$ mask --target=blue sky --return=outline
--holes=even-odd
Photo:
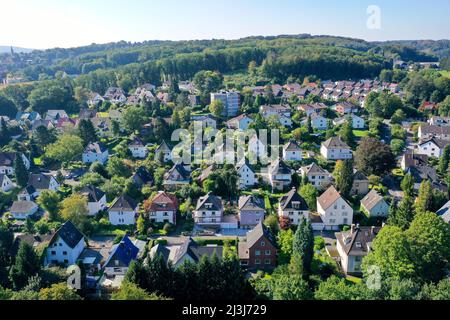
[[[157,39],[179,40],[184,39],[233,39],[253,35],[297,34],[302,33],[337,35],[373,40],[426,39],[450,39],[450,2],[445,0],[320,0],[148,0],[14,0],[2,5],[2,26],[9,26],[0,33],[0,45],[10,45],[34,48],[68,47],[123,40],[138,41]],[[381,29],[369,29],[366,24],[369,17],[367,7],[374,4],[380,8]]]

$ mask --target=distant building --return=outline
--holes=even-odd
[[[352,159],[353,156],[351,148],[343,141],[342,141],[340,137],[333,137],[322,143],[321,150],[321,154],[325,159],[330,160],[345,160]]]
[[[286,144],[283,147],[283,160],[288,161],[302,161],[303,157],[302,156],[302,151],[300,147],[297,142],[291,140]]]
[[[131,153],[134,158],[145,159],[147,156],[149,151],[147,147],[142,141],[141,139],[136,137],[133,140],[128,146],[129,149]]]
[[[388,216],[389,206],[382,196],[375,190],[370,191],[361,201],[361,207],[368,217],[372,218],[373,217],[377,218],[380,217],[386,218]]]
[[[109,220],[112,225],[134,225],[136,222],[136,217],[138,213],[139,205],[136,201],[127,195],[123,195],[116,199],[112,204],[108,211],[109,213]]]
[[[50,241],[47,249],[46,264],[71,266],[70,265],[76,264],[78,258],[86,246],[84,235],[74,226],[72,222],[67,221],[55,233]]]
[[[144,206],[149,215],[149,220],[153,222],[160,223],[170,223],[176,226],[176,217],[179,205],[176,196],[165,192],[161,191],[151,199],[148,204],[145,204]]]
[[[313,185],[316,189],[322,189],[326,188],[331,184],[332,178],[331,174],[326,170],[321,167],[315,163],[310,164],[312,165],[301,167],[299,171],[302,177],[306,177],[309,183]]]
[[[353,220],[353,209],[347,202],[332,185],[328,190],[321,195],[317,200],[317,210],[321,217],[324,224],[324,228],[327,230],[337,230],[342,225],[350,225]]]
[[[240,196],[238,206],[239,211],[240,225],[243,228],[252,228],[264,220],[265,214],[266,212],[264,200],[262,198],[251,195],[245,196]]]
[[[220,91],[222,92],[215,93],[211,93],[211,103],[212,103],[216,100],[218,100],[222,102],[224,107],[224,111],[223,115],[227,117],[235,117],[238,113],[238,112],[240,105],[240,98],[239,93],[232,91]]]
[[[310,211],[305,201],[300,195],[297,191],[298,190],[294,188],[290,191],[280,199],[278,210],[278,215],[280,218],[283,217],[289,218],[292,225],[299,225],[303,219],[309,219],[309,215]]]
[[[250,270],[272,270],[276,267],[277,257],[277,245],[276,240],[268,228],[264,226],[261,221],[255,228],[247,233],[245,241],[239,241],[238,254],[241,264],[241,266]]]
[[[91,163],[98,162],[102,164],[104,164],[108,161],[109,155],[108,149],[102,144],[100,143],[90,143],[85,149],[82,155],[83,164],[84,163],[91,164]]]
[[[104,210],[107,206],[106,195],[103,191],[97,188],[92,186],[90,187],[87,186],[82,188],[79,192],[79,193],[87,198],[88,202],[88,206],[89,214],[90,216],[94,216],[98,214],[99,212]]]

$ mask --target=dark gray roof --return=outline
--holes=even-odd
[[[368,177],[363,173],[360,171],[355,171],[354,176],[354,181],[368,181]]]
[[[86,147],[84,152],[87,153],[102,153],[106,151],[107,151],[107,149],[103,144],[99,143],[91,143]]]
[[[384,201],[383,197],[375,190],[371,190],[361,201],[361,205],[366,209],[370,211],[371,210],[379,203],[382,201]]]
[[[50,175],[42,174],[43,173],[39,173],[37,174],[31,174],[29,178],[28,185],[32,187],[36,190],[42,190],[49,189],[51,179],[54,178]]]
[[[180,175],[182,179],[180,180],[189,180],[190,178],[190,173],[184,168],[182,164],[178,163],[179,164],[175,164],[165,175],[165,179],[167,179],[171,176],[174,171],[177,171]]]
[[[420,144],[421,145],[425,144],[429,142],[433,143],[441,149],[445,148],[448,145],[450,145],[450,141],[448,141],[436,138],[437,137],[433,137],[433,138],[426,140],[421,141]]]
[[[450,134],[450,126],[445,126],[431,125],[425,124],[420,127],[422,134],[442,135]]]
[[[351,149],[350,148],[344,141],[342,141],[340,137],[333,137],[327,140],[328,141],[323,142],[323,146],[327,148],[347,149]]]
[[[366,227],[352,226],[351,230],[344,232],[340,233],[336,233],[336,237],[339,242],[347,255],[366,256],[371,249],[371,245],[373,241],[381,229],[380,227]]]
[[[249,196],[241,196],[239,199],[239,210],[253,210],[251,211],[258,210],[264,210],[265,212],[265,205],[264,201],[261,197],[257,197],[252,195],[247,195]]]
[[[284,161],[278,159],[271,165],[270,170],[270,172],[274,174],[292,174],[292,170],[284,163]]]
[[[296,141],[290,140],[292,141],[290,141],[286,144],[284,145],[283,149],[286,151],[296,151],[300,150],[300,147]]]
[[[16,158],[17,153],[15,152],[0,152],[0,166],[3,166],[12,167]]]
[[[87,187],[83,187],[79,192],[80,194],[85,195],[88,197],[88,202],[99,202],[105,195],[105,193],[101,190],[93,186],[85,186]]]
[[[220,197],[213,195],[209,192],[207,195],[200,198],[199,199],[197,203],[196,210],[207,210],[218,211],[222,211],[223,209],[222,199]],[[208,204],[212,204],[210,208],[206,208],[207,203]]]
[[[264,226],[262,222],[260,222],[255,228],[247,233],[246,240],[247,247],[250,248],[258,241],[263,237],[267,238],[271,243],[272,245],[276,247],[276,241],[274,237],[268,228]]]
[[[280,206],[282,210],[286,210],[290,209],[297,210],[305,211],[309,210],[305,200],[302,198],[295,188],[294,188],[290,191],[280,199]],[[293,203],[299,203],[299,205],[295,207],[294,208]]]
[[[12,205],[10,211],[13,213],[27,213],[34,208],[38,206],[37,205],[35,202],[31,201],[14,201]]]
[[[59,236],[70,248],[74,249],[83,238],[84,240],[84,235],[77,229],[71,221],[68,221],[62,225],[55,233],[50,241],[49,246],[51,246],[58,238]]]
[[[112,205],[111,204],[110,210],[117,211],[121,211],[119,210],[126,211],[133,211],[137,208],[138,204],[136,201],[127,195],[123,195],[115,200]]]
[[[185,239],[176,251],[175,255],[172,261],[173,264],[177,264],[187,253],[194,261],[198,262],[202,256],[206,255],[210,258],[215,254],[219,259],[222,257],[223,251],[223,247],[219,246],[200,246],[190,237]]]

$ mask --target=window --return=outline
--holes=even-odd
[[[269,259],[265,259],[265,263],[266,265],[270,265],[271,264],[271,260]]]
[[[261,246],[264,247],[265,246],[265,242],[263,241],[261,241]]]
[[[63,255],[67,255],[67,251],[63,251]]]
[[[119,260],[115,260],[114,263],[116,267],[119,266]]]
[[[267,256],[271,255],[271,251],[270,250],[266,250],[265,253],[266,257]]]
[[[56,251],[51,251],[51,255],[56,255]]]
[[[256,256],[260,256],[261,255],[261,251],[260,250],[256,250],[255,253]]]
[[[255,259],[255,263],[256,265],[260,265],[261,264],[261,260],[259,259]]]

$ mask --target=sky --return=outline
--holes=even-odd
[[[379,40],[450,39],[450,1],[444,0],[289,0],[12,0],[7,0],[0,7],[2,25],[0,33],[0,45],[39,49],[59,47],[73,47],[98,43],[116,42],[122,40],[136,42],[147,40],[235,39],[248,36],[310,33],[314,35],[334,35],[351,37],[374,41]]]

